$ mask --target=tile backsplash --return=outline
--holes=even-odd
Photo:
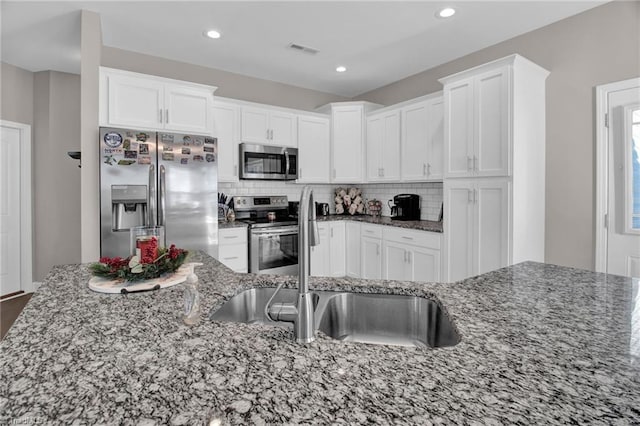
[[[382,216],[390,216],[390,210],[386,201],[392,200],[395,195],[403,193],[419,194],[421,201],[421,220],[437,220],[439,215],[443,198],[443,187],[441,182],[430,183],[358,184],[349,185],[331,184],[311,184],[314,191],[314,197],[316,201],[329,203],[331,214],[335,213],[334,196],[334,189],[338,187],[348,188],[354,186],[362,189],[362,196],[366,200],[375,198],[382,201]],[[298,201],[304,184],[280,181],[241,180],[236,183],[219,183],[218,191],[232,196],[241,195],[286,195],[290,201]]]

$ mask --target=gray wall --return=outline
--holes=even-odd
[[[1,99],[0,110],[0,118],[4,120],[33,125],[33,86],[34,82],[33,77],[33,73],[18,67],[2,62],[0,66],[1,81],[0,82],[0,95]]]
[[[546,233],[545,238],[546,262],[589,269],[594,269],[595,219],[595,157],[594,86],[640,76],[640,2],[612,2],[532,32],[523,35],[359,96],[358,99],[384,104],[390,104],[440,90],[439,78],[514,53],[519,53],[549,70],[551,74],[547,80],[546,179]]]
[[[68,157],[67,151],[77,151],[80,147],[79,137],[80,121],[80,79],[78,75],[49,71],[43,71],[34,74],[34,148],[33,152],[34,222],[34,244],[33,249],[34,271],[34,280],[41,282],[53,265],[80,263],[80,170],[77,166],[78,162]]]
[[[218,96],[311,111],[317,107],[331,102],[346,101],[351,100],[345,97],[266,80],[255,78],[233,73],[172,60],[104,46],[102,50],[102,65],[108,67],[155,75],[163,77],[194,82],[219,87],[214,95]]]

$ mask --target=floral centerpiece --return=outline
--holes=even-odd
[[[169,248],[162,248],[157,246],[157,239],[154,238],[155,244],[150,244],[139,252],[139,255],[132,256],[128,258],[115,257],[113,258],[105,257],[101,258],[99,262],[93,263],[89,266],[89,270],[95,276],[111,279],[117,279],[131,282],[157,278],[164,274],[175,272],[185,261],[189,253],[187,250],[181,249],[172,244]]]

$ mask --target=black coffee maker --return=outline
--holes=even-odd
[[[393,197],[393,205],[391,204],[391,200],[389,200],[389,206],[391,210],[391,218],[398,220],[420,220],[420,197],[416,194],[399,194]]]

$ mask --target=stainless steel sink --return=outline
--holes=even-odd
[[[424,298],[412,296],[323,291],[312,292],[315,311],[314,317],[316,329],[337,340],[375,344],[426,347],[442,347],[455,345],[460,342],[460,337],[452,323],[437,302]],[[211,314],[211,320],[232,322],[255,323],[291,327],[291,324],[271,321],[264,314],[265,305],[275,290],[274,288],[256,288],[241,292],[229,300],[219,309]],[[297,289],[281,289],[273,302],[295,302],[298,293]]]
[[[369,294],[357,293],[340,293],[329,298],[317,328],[334,339],[366,343],[426,347],[440,347],[456,345],[460,341],[460,337],[446,315],[442,311],[439,304],[431,300],[413,296]]]

